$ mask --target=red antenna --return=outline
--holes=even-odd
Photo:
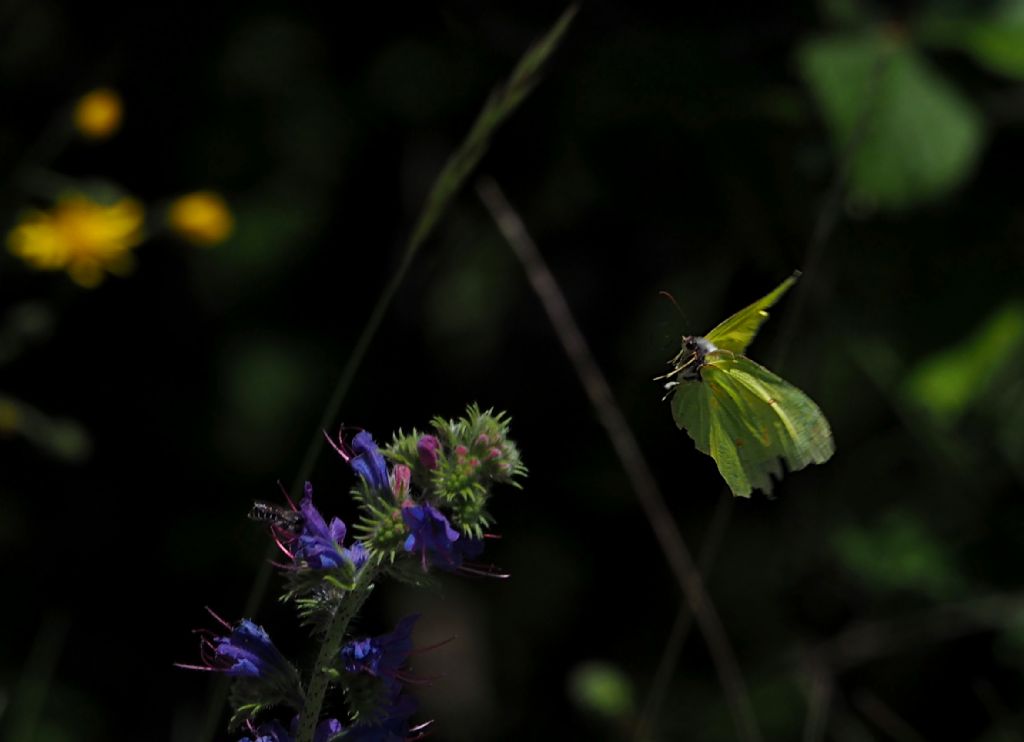
[[[659,294],[664,297],[668,299],[675,307],[679,314],[681,319],[685,323],[687,322],[686,317],[684,313],[672,294],[665,290],[659,290]]]

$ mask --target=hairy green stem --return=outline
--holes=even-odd
[[[329,682],[330,676],[327,670],[332,664],[340,649],[350,623],[372,591],[378,567],[367,564],[359,573],[354,587],[343,600],[336,610],[323,640],[306,690],[304,707],[301,714],[296,742],[312,742]]]

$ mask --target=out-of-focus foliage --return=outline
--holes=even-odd
[[[901,29],[884,28],[818,37],[804,43],[799,52],[800,71],[812,89],[834,139],[838,158],[849,158],[850,197],[868,208],[901,209],[943,196],[962,183],[975,166],[983,140],[983,120],[970,101],[940,75]]]
[[[916,364],[908,373],[903,384],[903,392],[909,401],[928,411],[935,421],[945,426],[953,425],[975,402],[991,393],[993,382],[1004,377],[1009,369],[1011,377],[1004,380],[1012,388],[995,390],[1016,393],[1014,376],[1020,381],[1019,364],[1024,356],[1024,304],[1016,300],[1004,305],[990,316],[967,337],[930,355]]]
[[[626,722],[635,711],[635,706],[633,690],[628,677],[615,665],[600,661],[590,661],[581,664],[572,670],[568,679],[568,692],[573,701],[584,711],[598,716],[609,722]]]
[[[27,403],[0,394],[0,440],[16,435],[21,436],[55,458],[74,463],[81,463],[87,459],[91,451],[91,443],[89,435],[79,423],[69,419],[49,416]]]
[[[892,511],[868,528],[844,527],[835,535],[834,541],[837,554],[842,564],[872,589],[917,592],[936,599],[949,599],[962,591],[966,581],[959,573],[949,545],[937,541],[916,518],[900,511]]]
[[[937,8],[931,13],[924,16],[917,25],[919,36],[934,46],[958,49],[970,55],[975,61],[996,73],[1014,78],[1024,78],[1024,3],[1019,0],[996,0],[989,3],[966,4],[960,13],[953,13]]]

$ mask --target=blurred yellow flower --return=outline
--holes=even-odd
[[[123,115],[122,99],[117,92],[109,88],[97,88],[87,93],[78,100],[73,111],[73,121],[75,126],[85,138],[98,140],[108,138],[116,132],[120,127]]]
[[[76,284],[92,289],[103,281],[105,271],[122,276],[132,268],[133,260],[130,251],[143,240],[144,209],[135,199],[123,198],[109,205],[99,204],[79,194],[62,198],[50,211],[34,210],[26,213],[8,235],[8,247],[12,253],[41,270],[66,270]]]
[[[222,242],[230,236],[234,226],[234,218],[225,200],[218,193],[211,191],[198,191],[176,198],[170,206],[167,219],[170,226],[174,231],[193,244],[200,246],[212,246]]]

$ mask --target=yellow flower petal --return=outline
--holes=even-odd
[[[221,243],[230,236],[234,226],[234,218],[225,200],[218,193],[211,191],[198,191],[176,198],[169,207],[167,218],[169,226],[181,236],[193,244],[200,246],[212,246]]]
[[[135,199],[124,198],[110,205],[99,204],[79,194],[61,199],[50,211],[31,211],[26,213],[8,235],[8,246],[11,252],[37,269],[46,270],[66,270],[77,284],[91,288],[99,285],[105,272],[122,274],[130,270],[132,263],[130,251],[143,240],[144,209]]]
[[[120,127],[123,115],[123,107],[121,99],[117,92],[109,88],[98,88],[82,96],[75,105],[73,113],[73,122],[78,131],[86,138],[97,140],[108,138],[116,132]]]

